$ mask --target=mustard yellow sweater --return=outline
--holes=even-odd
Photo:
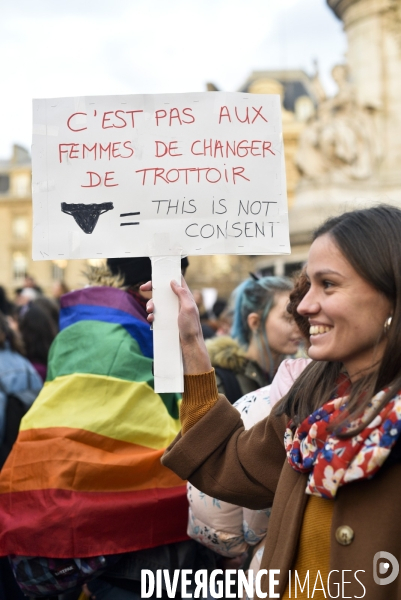
[[[328,500],[315,496],[311,496],[308,501],[304,515],[295,563],[291,570],[291,579],[281,600],[286,600],[294,598],[314,598],[314,600],[322,600],[327,598],[327,578],[330,570],[329,566],[330,558],[330,534],[334,500]],[[308,584],[304,585],[309,570],[309,595],[308,592]]]
[[[180,410],[180,416],[182,431],[183,435],[210,410],[218,400],[218,394],[214,369],[205,374],[195,375],[184,375],[184,390],[183,399]]]

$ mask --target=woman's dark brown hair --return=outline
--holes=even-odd
[[[388,205],[380,205],[372,208],[354,211],[329,219],[314,233],[313,240],[327,233],[357,273],[378,291],[384,294],[391,301],[393,308],[392,321],[387,334],[387,343],[382,359],[368,375],[362,377],[352,384],[348,401],[349,421],[360,416],[374,395],[385,387],[389,388],[378,408],[371,416],[370,422],[401,387],[401,210]],[[288,414],[297,425],[328,400],[335,389],[337,380],[342,368],[342,363],[335,362],[313,361],[302,373],[286,396],[275,409],[275,414]],[[341,435],[354,435],[368,424],[363,422],[359,427]],[[334,426],[337,432],[343,422],[339,421]],[[372,305],[372,312],[376,309]]]
[[[11,328],[6,316],[0,311],[0,349],[6,349],[7,347],[13,351],[20,354],[24,354],[24,348],[21,340],[18,334]]]
[[[306,267],[304,267],[299,274],[295,276],[294,287],[289,296],[289,301],[287,307],[287,312],[292,315],[308,347],[309,345],[309,322],[307,318],[297,312],[297,308],[308,291],[309,289],[309,282],[306,273]]]
[[[20,329],[25,348],[26,356],[31,362],[35,362],[43,364],[47,364],[49,349],[54,339],[58,332],[58,308],[54,301],[47,298],[39,298],[31,302],[20,318]]]

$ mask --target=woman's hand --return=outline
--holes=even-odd
[[[177,296],[179,300],[179,309],[178,322],[185,374],[198,374],[210,371],[212,368],[204,341],[200,322],[198,309],[194,299],[183,277],[180,285],[175,281],[171,281],[171,287],[173,291]],[[155,309],[153,300],[149,300],[147,304],[147,309],[148,315],[147,320],[152,324],[155,319]],[[141,286],[141,291],[151,291],[151,281]]]

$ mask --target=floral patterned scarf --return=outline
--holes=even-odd
[[[334,498],[339,487],[353,481],[372,477],[381,467],[390,453],[401,432],[401,392],[399,392],[363,430],[352,438],[342,439],[327,431],[327,427],[346,410],[346,396],[329,401],[302,422],[294,432],[288,426],[284,439],[288,462],[296,470],[302,473],[310,473],[305,493],[330,499]],[[382,391],[374,396],[361,417],[348,425],[353,428],[367,420],[380,403],[386,391]]]

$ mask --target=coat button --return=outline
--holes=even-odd
[[[335,535],[336,539],[338,543],[345,546],[350,545],[353,540],[354,536],[354,532],[351,527],[345,525],[337,528]]]

